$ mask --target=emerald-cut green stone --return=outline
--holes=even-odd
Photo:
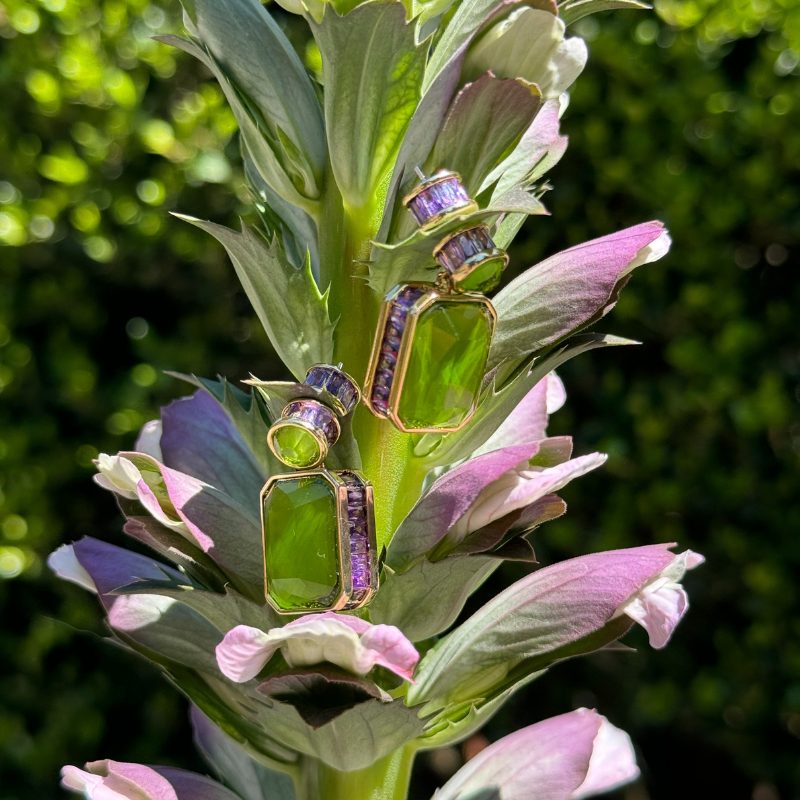
[[[276,454],[281,461],[289,466],[300,468],[312,466],[319,462],[321,453],[319,444],[315,437],[306,429],[298,425],[286,425],[277,429],[273,435],[273,444]]]
[[[484,294],[495,288],[500,282],[505,264],[504,258],[499,257],[497,258],[490,258],[483,261],[476,265],[474,269],[464,278],[457,282],[458,288],[464,291],[475,292]]]
[[[486,365],[494,327],[487,300],[463,298],[457,300],[437,301],[420,313],[416,326],[402,392],[396,415],[406,429],[440,428],[457,428],[468,416],[479,392]]]
[[[332,484],[321,475],[281,479],[274,483],[263,499],[264,550],[267,582],[269,599],[280,609],[289,612],[330,608],[340,594],[338,508],[336,492]]]

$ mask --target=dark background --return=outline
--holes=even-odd
[[[800,357],[798,265],[800,166],[800,11],[795,3],[664,2],[653,12],[613,12],[578,23],[592,54],[562,123],[571,140],[565,160],[548,176],[555,189],[545,198],[554,216],[529,220],[512,251],[512,267],[519,270],[560,249],[653,217],[666,221],[675,241],[668,259],[638,270],[614,312],[598,329],[637,339],[644,346],[585,355],[563,368],[569,404],[553,418],[552,432],[574,434],[578,454],[600,448],[612,456],[606,467],[564,490],[570,513],[536,535],[541,563],[589,551],[673,540],[706,554],[709,562],[686,579],[693,607],[666,650],[651,651],[639,630],[626,640],[638,653],[602,654],[563,665],[522,692],[484,731],[492,740],[526,723],[582,705],[595,706],[634,736],[646,780],[620,794],[628,800],[725,797],[729,800],[800,799],[800,623],[797,582],[800,553]],[[217,243],[167,215],[171,208],[232,224],[247,209],[238,169],[235,126],[215,83],[193,63],[148,37],[180,26],[176,5],[137,0],[1,0],[0,7],[0,290],[0,799],[60,798],[56,775],[61,765],[106,757],[203,769],[191,746],[185,703],[149,666],[101,640],[101,616],[91,595],[51,577],[43,561],[58,544],[89,534],[122,543],[114,500],[91,482],[93,456],[130,447],[141,423],[156,416],[160,405],[189,390],[161,370],[281,377],[279,367]],[[424,800],[464,755],[455,749],[420,758],[414,800]],[[483,590],[487,596],[521,574],[509,566]],[[301,53],[305,42],[289,27]]]

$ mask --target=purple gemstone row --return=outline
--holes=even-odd
[[[486,226],[480,225],[460,231],[442,246],[437,255],[437,262],[451,274],[455,272],[471,257],[491,249],[495,246]]]
[[[314,388],[325,389],[328,393],[337,398],[345,409],[345,413],[349,413],[358,401],[358,388],[352,380],[337,368],[325,365],[315,365],[308,370],[304,383]]]
[[[414,304],[425,292],[424,287],[410,286],[404,289],[391,303],[381,344],[380,354],[373,379],[371,394],[371,400],[374,410],[382,414],[386,414],[388,410],[388,403],[394,378],[398,355],[408,312]]]
[[[350,473],[341,474],[347,486],[348,508],[348,522],[350,541],[352,580],[353,591],[347,607],[353,607],[363,600],[370,589],[372,581],[370,545],[369,541],[366,496],[366,489],[361,479]]]
[[[298,400],[289,404],[284,410],[282,417],[288,419],[303,420],[315,426],[323,432],[328,442],[331,446],[338,440],[339,428],[334,413],[325,406],[315,401],[305,400]]]
[[[423,225],[438,214],[463,205],[470,200],[468,193],[457,177],[452,176],[431,185],[422,190],[408,203],[408,207],[419,225]]]

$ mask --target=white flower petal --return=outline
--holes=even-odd
[[[88,572],[79,562],[74,552],[72,545],[63,545],[49,555],[47,562],[49,567],[58,577],[72,582],[96,594],[97,590],[95,583]]]
[[[161,420],[153,420],[146,423],[141,430],[134,447],[135,451],[149,455],[158,461],[163,463],[163,457],[161,448],[162,424]]]
[[[666,568],[620,606],[615,613],[614,618],[624,614],[643,626],[648,634],[650,645],[657,649],[663,648],[668,642],[675,628],[689,607],[688,595],[679,582],[687,571],[703,563],[704,557],[688,550],[675,556],[673,560]]]

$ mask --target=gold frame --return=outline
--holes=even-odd
[[[374,494],[372,485],[360,471],[354,470],[331,471],[324,467],[320,469],[308,469],[292,473],[271,476],[266,482],[259,495],[260,505],[262,549],[262,558],[264,570],[264,590],[265,598],[270,607],[280,615],[293,616],[353,609],[363,607],[371,600],[378,588],[378,561],[374,506]],[[326,608],[287,611],[278,607],[269,594],[269,580],[266,559],[264,505],[266,497],[276,484],[283,481],[300,479],[307,477],[322,477],[332,486],[336,494],[337,512],[337,536],[339,560],[340,591],[332,605]],[[363,600],[347,608],[353,593],[352,578],[352,555],[350,546],[347,483],[340,477],[341,473],[353,474],[361,480],[364,486],[368,541],[371,555],[370,562],[370,587]]]
[[[291,427],[301,427],[311,434],[319,445],[320,455],[316,461],[300,468],[306,470],[316,468],[322,464],[327,456],[329,448],[329,442],[321,429],[306,420],[284,416],[290,405],[301,401],[312,402],[325,408],[328,406],[313,398],[297,398],[286,405],[281,413],[281,418],[271,425],[267,434],[267,444],[274,456],[284,465],[291,468],[298,468],[283,460],[276,451],[274,443],[275,433],[282,428]],[[341,434],[341,426],[335,413],[331,414],[336,426],[336,437],[330,445],[335,444]]]
[[[361,389],[358,382],[350,374],[343,370],[341,366],[320,362],[309,367],[306,372],[306,380],[311,370],[320,367],[334,370],[344,375],[356,387],[356,400],[353,406],[354,409],[361,401],[362,396]],[[344,417],[348,413],[339,399],[333,395],[326,389],[319,390],[324,391],[326,395],[326,399],[330,399],[331,404],[338,415]]]
[[[454,206],[433,216],[426,222],[419,225],[419,230],[426,231],[445,221],[452,216],[472,213],[479,210],[479,204],[470,198],[459,205]],[[403,198],[402,203],[407,209],[410,202],[422,192],[435,185],[455,177],[463,187],[463,182],[460,174],[454,171],[446,170],[439,170],[435,174],[421,182]]]
[[[508,265],[510,259],[508,253],[500,248],[495,247],[490,250],[478,253],[468,258],[455,272],[449,276],[456,290],[459,291],[459,283],[469,276],[479,266],[486,262],[499,259],[503,261],[502,271],[504,271]]]
[[[469,422],[476,409],[478,397],[476,396],[469,411],[462,422],[455,428],[408,428],[398,419],[397,410],[402,392],[418,319],[422,312],[437,302],[461,302],[468,300],[486,305],[492,321],[490,340],[494,335],[497,323],[497,314],[490,300],[482,294],[471,292],[461,292],[445,293],[433,285],[422,283],[399,284],[386,295],[380,309],[376,335],[373,344],[363,394],[365,404],[376,417],[384,419],[388,418],[402,433],[450,433],[461,429]],[[372,389],[387,321],[392,303],[401,292],[410,287],[419,287],[426,291],[408,310],[402,336],[388,402],[388,412],[384,414],[376,410],[372,404]]]

